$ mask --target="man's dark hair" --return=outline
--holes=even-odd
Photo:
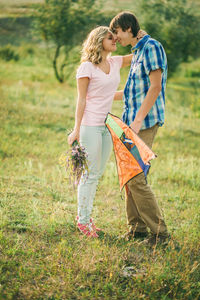
[[[127,29],[131,28],[131,30],[134,38],[135,37],[136,37],[140,28],[139,23],[136,17],[130,12],[126,12],[126,11],[120,13],[113,18],[110,23],[110,28],[113,33],[115,33],[117,28],[121,27],[120,28],[125,32]]]

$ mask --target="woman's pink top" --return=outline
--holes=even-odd
[[[109,74],[104,73],[99,67],[90,62],[84,62],[78,67],[76,78],[81,78],[86,77],[90,78],[86,97],[86,105],[81,125],[96,126],[104,125],[104,123],[107,113],[111,111],[112,103],[114,96],[119,84],[120,80],[120,69],[122,65],[123,57],[121,56],[113,56],[108,58],[110,66],[110,70]]]

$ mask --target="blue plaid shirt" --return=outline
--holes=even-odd
[[[124,110],[122,118],[125,123],[129,125],[133,122],[138,111],[141,105],[144,100],[149,89],[150,85],[149,73],[154,70],[158,69],[162,69],[162,89],[155,103],[143,121],[141,129],[145,129],[154,126],[157,122],[161,127],[164,123],[165,101],[165,91],[167,76],[167,60],[166,55],[164,49],[161,44],[157,41],[153,39],[148,35],[146,35],[132,48],[133,58],[131,64],[130,70],[124,91],[123,99],[124,103]]]

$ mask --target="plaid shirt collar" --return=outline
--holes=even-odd
[[[145,35],[136,45],[131,48],[131,52],[133,53],[138,49],[144,46],[147,41],[150,37],[150,35]]]

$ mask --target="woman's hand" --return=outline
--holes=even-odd
[[[71,145],[72,145],[75,140],[77,140],[79,143],[79,134],[80,136],[79,130],[75,129],[70,133],[70,135],[68,137],[68,144]]]
[[[142,39],[146,34],[147,36],[147,32],[141,29],[140,29],[137,35],[137,40],[138,40]]]

